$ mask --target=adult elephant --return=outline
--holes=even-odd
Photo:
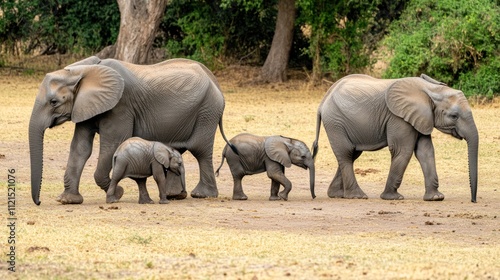
[[[153,65],[136,65],[112,59],[101,60],[96,57],[89,57],[45,76],[35,101],[29,126],[32,198],[35,204],[39,205],[43,158],[43,140],[45,130],[71,120],[76,124],[64,178],[64,191],[56,200],[63,204],[78,204],[83,202],[83,198],[79,192],[79,183],[83,168],[92,151],[93,140],[96,133],[100,134],[100,147],[97,168],[94,174],[95,182],[105,191],[109,188],[113,153],[122,142],[133,136],[167,144],[181,152],[189,150],[198,161],[201,179],[190,195],[195,198],[218,197],[218,192],[213,170],[212,158],[215,133],[219,124],[223,138],[227,141],[222,128],[222,116],[225,104],[219,85],[214,76],[204,65],[187,59],[174,59]],[[168,192],[170,197],[185,198],[179,178],[176,182],[168,182],[169,186],[176,184]],[[120,186],[116,193],[118,199],[123,195],[123,190]],[[168,176],[173,179],[179,176]]]
[[[316,138],[313,144],[313,156],[317,155],[320,126],[322,120],[330,143],[338,162],[338,168],[328,190],[329,197],[359,198],[368,198],[359,186],[354,175],[353,162],[365,151],[373,151],[388,146],[392,158],[389,175],[384,190],[381,195],[382,199],[394,200],[405,198],[397,191],[401,183],[404,172],[414,152],[422,168],[425,179],[425,188],[424,201],[439,201],[444,199],[444,195],[438,191],[438,178],[436,170],[434,150],[431,137],[433,127],[458,139],[466,139],[468,146],[469,174],[472,203],[476,202],[478,158],[478,133],[469,104],[463,93],[425,75],[398,79],[378,79],[363,75],[350,75],[338,81],[329,89],[319,107],[317,113]]]

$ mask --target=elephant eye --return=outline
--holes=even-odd
[[[53,107],[57,106],[58,102],[56,99],[51,99],[49,102],[52,107]]]
[[[453,120],[457,120],[458,118],[458,114],[454,113],[452,115],[451,113],[449,117]]]

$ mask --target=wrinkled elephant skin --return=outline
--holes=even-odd
[[[398,191],[406,168],[414,153],[421,166],[425,179],[425,193],[423,199],[427,201],[440,201],[444,199],[444,195],[438,191],[438,181],[431,132],[435,128],[458,139],[466,139],[468,147],[469,173],[471,196],[471,201],[476,202],[477,185],[478,133],[469,104],[463,93],[427,76],[392,79],[378,79],[363,75],[350,75],[336,82],[327,92],[318,109],[316,129],[316,138],[313,144],[313,152],[314,158],[318,151],[318,142],[321,122],[323,122],[330,144],[338,162],[338,168],[328,190],[329,197],[354,198],[368,198],[359,186],[354,175],[353,162],[365,151],[374,151],[388,146],[392,159],[389,174],[385,188],[380,197],[389,200],[400,200],[404,198]]]
[[[203,65],[197,62],[185,59],[172,59],[153,65],[136,65],[112,59],[101,60],[96,57],[90,57],[59,70],[46,75],[41,85],[33,107],[29,128],[32,197],[35,204],[40,204],[39,198],[42,178],[44,133],[47,128],[51,128],[70,120],[75,123],[75,128],[64,178],[64,191],[57,199],[62,203],[82,203],[83,199],[79,191],[79,184],[83,168],[92,151],[93,140],[96,133],[100,134],[100,146],[99,157],[94,177],[96,184],[106,192],[111,182],[109,175],[112,167],[112,156],[119,145],[128,138],[136,136],[152,141],[162,142],[181,152],[190,151],[198,161],[201,179],[191,193],[192,197],[217,197],[218,193],[213,168],[212,159],[214,138],[218,125],[225,140],[222,125],[222,116],[225,104],[219,85],[212,73]],[[186,197],[179,180],[171,176],[174,181],[170,183],[167,191],[170,196]],[[117,189],[115,195],[118,200],[123,190]]]

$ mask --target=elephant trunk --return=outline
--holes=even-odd
[[[180,170],[181,185],[182,189],[182,193],[186,192],[185,175],[185,171],[184,166],[181,166],[179,172]]]
[[[36,103],[30,119],[29,128],[29,138],[30,156],[31,178],[31,189],[33,202],[37,205],[40,205],[40,199],[39,201],[42,180],[43,158],[43,143],[45,130],[49,127],[49,124],[44,123],[44,120],[40,118],[39,110],[36,110],[37,106]]]
[[[316,197],[315,192],[315,170],[314,161],[312,161],[312,164],[309,164],[308,167],[310,175],[310,189],[311,195],[313,199]]]
[[[478,149],[479,141],[478,132],[476,127],[473,122],[473,127],[469,129],[471,129],[469,134],[464,137],[467,142],[468,150],[469,177],[470,182],[471,196],[471,202],[476,202],[477,187],[478,175]]]

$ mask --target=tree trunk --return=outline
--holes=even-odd
[[[311,81],[313,85],[314,85],[318,84],[321,80],[322,73],[321,58],[321,46],[320,48],[321,40],[321,32],[322,32],[320,28],[317,29],[319,30],[313,30],[312,32],[311,41],[311,45],[312,45],[314,49],[313,58],[312,74]]]
[[[281,82],[286,81],[286,71],[293,39],[293,32],[296,13],[295,0],[278,0],[278,12],[275,31],[272,42],[271,49],[261,70],[261,79],[266,82]]]
[[[115,58],[121,60],[137,64],[146,64],[153,44],[154,38],[167,4],[167,0],[117,0],[120,12],[120,29],[116,44]]]

